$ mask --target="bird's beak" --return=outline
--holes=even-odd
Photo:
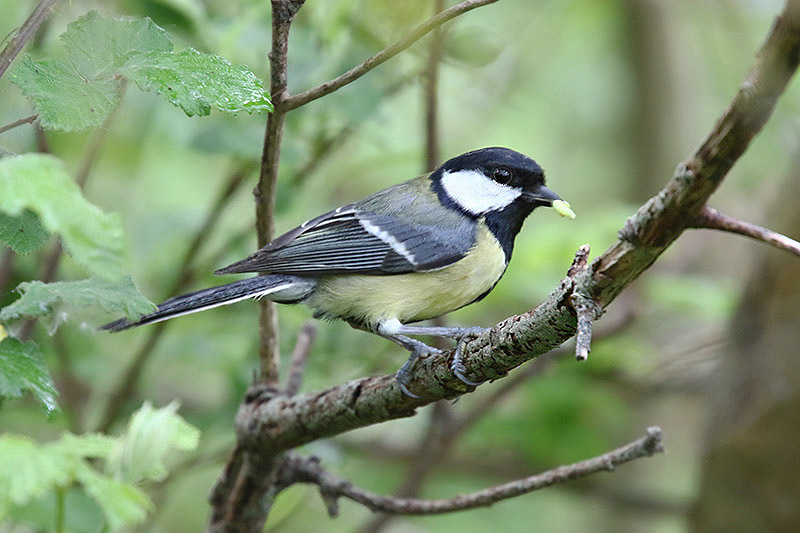
[[[533,189],[524,191],[523,196],[530,201],[538,203],[545,206],[552,206],[553,201],[562,200],[561,197],[554,192],[543,185],[540,185]]]

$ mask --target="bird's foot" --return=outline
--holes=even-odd
[[[417,340],[413,348],[411,355],[408,359],[396,373],[395,378],[402,392],[409,397],[415,399],[419,399],[422,397],[411,392],[408,387],[411,377],[411,373],[419,358],[441,353],[441,351]]]
[[[487,331],[487,328],[477,327],[466,327],[461,329],[461,334],[458,338],[453,359],[450,365],[450,369],[456,377],[467,385],[475,387],[479,386],[483,382],[477,382],[470,380],[465,376],[466,368],[462,359],[462,354],[463,346],[469,338],[474,338]]]

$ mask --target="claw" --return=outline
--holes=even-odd
[[[450,369],[456,377],[467,385],[475,387],[479,386],[483,382],[475,382],[465,377],[466,368],[461,358],[462,348],[468,338],[473,337],[476,337],[487,330],[485,328],[475,327],[472,328],[464,328],[464,332],[458,339],[453,359],[450,365]]]
[[[409,397],[415,399],[423,398],[411,392],[408,388],[412,371],[417,361],[421,357],[426,357],[433,354],[441,353],[441,351],[435,348],[420,342],[414,346],[414,347],[408,359],[395,374],[395,378],[402,392]]]

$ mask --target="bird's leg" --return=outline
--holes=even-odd
[[[464,344],[468,338],[477,336],[489,330],[488,328],[476,327],[455,327],[433,326],[412,326],[401,324],[393,324],[393,330],[392,334],[417,343],[419,342],[404,336],[407,335],[427,335],[457,339],[456,349],[450,368],[454,375],[467,385],[474,386],[478,386],[480,383],[472,381],[465,377],[466,369],[462,360],[462,349]],[[413,362],[408,369],[408,373],[413,367]],[[406,346],[407,349],[413,350],[415,348]],[[417,360],[414,356],[412,351],[412,359]],[[394,341],[402,345],[399,341]]]
[[[440,353],[438,349],[419,341],[403,335],[393,334],[389,334],[378,332],[379,335],[398,344],[412,353],[408,359],[396,373],[395,377],[403,393],[412,398],[418,399],[420,396],[413,393],[407,388],[410,380],[410,374],[419,358],[433,354]]]
[[[402,324],[395,328],[395,332],[401,335],[427,335],[448,338],[459,339],[466,336],[473,337],[480,335],[489,329],[477,326],[473,327],[447,326],[411,326]]]

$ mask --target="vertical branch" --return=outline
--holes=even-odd
[[[14,261],[15,255],[11,248],[6,248],[3,253],[0,259],[0,293],[4,293],[7,292],[7,287],[11,280],[13,273]]]
[[[424,102],[425,112],[426,156],[426,171],[432,171],[440,162],[438,111],[438,91],[439,73],[443,47],[443,41],[442,26],[433,29],[424,80],[425,94]],[[434,16],[444,9],[444,0],[434,0]]]
[[[270,56],[270,91],[274,110],[268,117],[264,140],[259,180],[254,192],[256,207],[256,226],[259,248],[265,245],[274,237],[274,209],[283,127],[287,110],[284,103],[288,96],[287,85],[287,62],[289,30],[294,17],[305,0],[271,0],[272,14],[272,46]],[[259,355],[261,363],[260,380],[277,385],[279,359],[277,314],[275,304],[263,298],[259,303]]]
[[[0,53],[0,76],[1,78],[15,58],[30,39],[34,36],[41,25],[49,15],[58,0],[41,0],[34,9],[32,13],[10,40],[4,49]]]

